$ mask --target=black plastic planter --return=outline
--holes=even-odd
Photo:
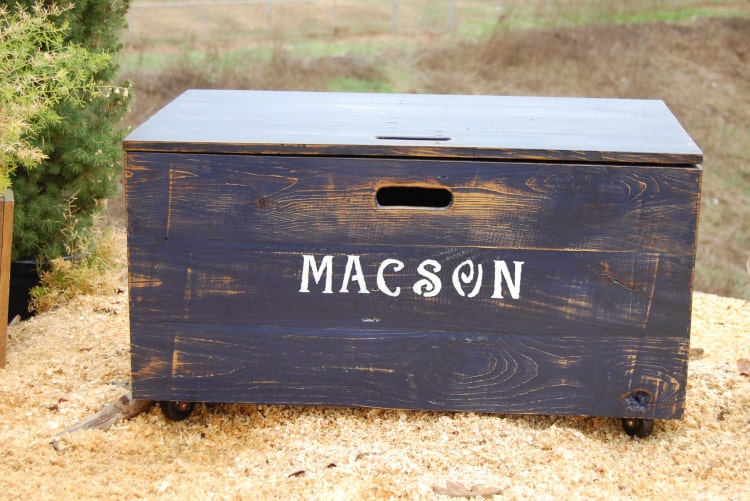
[[[8,313],[8,320],[9,322],[18,315],[23,319],[30,318],[34,314],[29,311],[30,291],[33,287],[40,284],[39,268],[36,262],[32,260],[25,260],[21,261],[12,261],[11,266],[10,287]]]

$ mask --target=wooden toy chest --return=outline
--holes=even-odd
[[[603,416],[650,419],[680,418],[684,410],[702,154],[661,101],[555,98],[224,91],[187,91],[125,139],[133,398],[180,402],[240,402]]]

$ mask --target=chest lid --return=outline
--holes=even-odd
[[[269,155],[444,158],[639,164],[693,165],[702,162],[702,153],[661,100],[646,100],[449,95],[386,94],[266,91],[189,90],[180,96],[131,133],[124,141],[125,151],[217,153]]]

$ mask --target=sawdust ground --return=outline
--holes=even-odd
[[[109,296],[81,297],[66,306],[9,328],[8,366],[0,371],[0,441],[3,457],[0,467],[0,497],[11,499],[45,498],[158,499],[192,496],[198,499],[325,499],[442,498],[433,489],[454,482],[496,490],[498,499],[562,498],[675,499],[750,499],[750,456],[750,378],[740,374],[736,360],[750,357],[750,302],[695,293],[686,417],[681,421],[658,421],[654,433],[646,439],[631,439],[622,432],[619,420],[546,416],[512,416],[369,409],[343,409],[231,404],[198,405],[190,419],[179,423],[166,421],[158,408],[106,430],[81,431],[53,440],[55,434],[98,411],[101,407],[129,391],[129,353],[127,292]]]

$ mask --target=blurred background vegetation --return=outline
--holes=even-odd
[[[538,0],[497,2],[482,0],[395,0],[387,3],[362,0],[230,0],[202,1],[134,0],[131,5],[121,58],[122,78],[133,81],[136,98],[126,124],[136,126],[186,88],[214,88],[607,97],[663,99],[704,151],[704,175],[695,290],[750,299],[750,30],[750,1],[690,0]],[[109,220],[123,219],[122,200],[110,202]]]

